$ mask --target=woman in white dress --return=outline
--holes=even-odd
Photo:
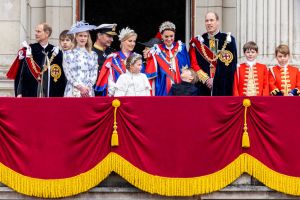
[[[132,53],[129,57],[126,62],[126,66],[127,70],[126,73],[120,75],[120,76],[116,83],[115,88],[115,96],[150,96],[150,93],[151,87],[149,82],[148,79],[144,73],[141,73],[142,65],[142,57],[141,55],[136,53]]]
[[[75,34],[75,38],[74,47],[72,50],[65,53],[63,66],[66,76],[67,80],[67,84],[65,90],[64,97],[91,97],[95,96],[93,88],[97,78],[98,60],[97,62],[98,57],[96,53],[92,49],[92,43],[90,35],[88,30],[92,30],[97,26],[90,25],[86,23],[81,22],[77,22],[77,24],[72,27],[68,34]]]

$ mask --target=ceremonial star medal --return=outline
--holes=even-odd
[[[225,63],[226,66],[230,66],[229,65],[233,60],[233,55],[230,51],[226,50],[222,51],[220,51],[219,56],[220,62],[221,60],[224,64]]]
[[[54,82],[58,82],[56,81],[61,77],[62,71],[59,65],[55,64],[53,64],[52,66],[51,64],[51,69],[50,71],[52,78],[53,76]]]

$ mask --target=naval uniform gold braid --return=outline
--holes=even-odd
[[[215,56],[213,57],[215,58],[211,59],[207,56],[207,54],[203,45],[204,45],[202,42],[201,48],[204,55],[207,60],[211,63],[216,61],[221,55],[225,50],[227,46],[228,43],[226,39],[225,41],[220,52]]]

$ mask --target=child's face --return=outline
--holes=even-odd
[[[247,49],[244,54],[245,54],[245,58],[246,56],[247,61],[254,61],[257,57],[258,54],[256,50],[252,49]]]
[[[60,45],[62,49],[62,50],[66,51],[71,49],[73,46],[73,44],[70,38],[66,37],[60,40]]]
[[[187,70],[183,70],[181,74],[181,79],[186,82],[190,82],[189,83],[193,81],[193,77],[191,71]]]
[[[289,54],[285,55],[279,52],[278,52],[276,56],[276,58],[278,62],[279,65],[282,66],[286,66],[284,65],[288,64],[290,57],[290,55]]]
[[[130,72],[133,73],[140,73],[142,68],[142,60],[137,60],[134,64],[130,66]]]

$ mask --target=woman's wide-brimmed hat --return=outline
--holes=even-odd
[[[70,30],[69,30],[67,34],[73,34],[81,32],[90,31],[95,29],[97,27],[94,25],[89,25],[89,23],[85,23],[85,22],[80,21],[78,22],[77,22],[74,24],[73,25]]]

